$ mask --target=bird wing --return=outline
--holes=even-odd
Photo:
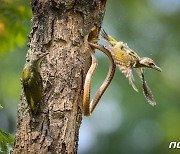
[[[42,80],[41,76],[39,72],[33,72],[26,69],[24,69],[23,74],[22,81],[24,89],[24,91],[27,101],[30,106],[32,111],[35,113],[36,113],[40,102],[42,98]]]
[[[24,92],[25,95],[28,103],[30,103],[31,99],[30,96],[31,94],[29,90],[29,83],[31,76],[31,72],[28,68],[24,68],[22,77],[22,81]]]
[[[141,79],[142,83],[143,91],[143,93],[145,97],[149,103],[149,104],[153,106],[156,105],[156,101],[155,101],[152,93],[150,89],[145,80],[144,75],[144,69],[140,68],[137,68],[136,70]]]
[[[33,77],[32,80],[29,85],[30,89],[29,87],[30,90],[29,90],[31,94],[31,106],[32,110],[36,113],[40,102],[42,98],[42,79],[40,74],[39,72],[34,74],[33,73]]]
[[[132,86],[135,91],[138,92],[138,89],[134,83],[134,79],[132,71],[132,69],[129,65],[129,67],[122,65],[118,65],[118,66],[121,71],[126,77],[127,79],[128,77],[129,82]]]

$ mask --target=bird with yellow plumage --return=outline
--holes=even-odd
[[[42,78],[40,74],[40,65],[42,61],[48,53],[44,53],[40,51],[34,53],[28,57],[31,57],[28,59],[26,64],[23,70],[22,77],[22,83],[24,91],[25,96],[28,103],[33,114],[36,114],[38,110],[39,105],[42,99],[42,88],[43,90]]]
[[[115,64],[116,64],[124,75],[128,78],[129,82],[132,86],[134,90],[138,92],[138,90],[135,84],[134,85],[133,69],[135,69],[141,79],[143,88],[143,92],[147,100],[151,105],[155,105],[156,103],[153,97],[153,95],[145,80],[144,75],[144,68],[150,68],[154,69],[158,71],[162,71],[161,70],[155,63],[151,58],[145,57],[141,57],[134,51],[128,47],[127,43],[126,43],[119,41],[119,42],[114,39],[114,38],[110,36],[103,30],[102,29],[101,34],[102,38],[111,45],[105,48],[111,53],[113,59]],[[89,44],[94,48],[101,50],[104,50],[100,45],[91,43]]]

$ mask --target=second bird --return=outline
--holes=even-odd
[[[140,77],[142,81],[143,88],[143,92],[146,98],[151,105],[155,105],[156,103],[154,99],[151,91],[146,82],[144,78],[144,72],[143,68],[150,68],[154,69],[158,71],[161,71],[161,69],[157,66],[153,60],[147,57],[139,57],[136,52],[129,48],[127,44],[123,42],[119,42],[115,40],[115,39],[108,35],[107,34],[103,29],[101,32],[101,35],[105,41],[106,41],[111,45],[106,48],[111,52],[111,53],[115,63],[126,77],[128,78],[129,82],[132,86],[135,91],[139,91],[138,90],[134,83],[133,70],[134,69],[136,69],[136,71]]]

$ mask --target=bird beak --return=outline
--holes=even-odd
[[[42,58],[42,59],[47,55],[50,53],[48,52],[44,53],[42,53],[40,59]]]
[[[162,69],[156,65],[155,64],[152,68],[160,72],[162,72]]]
[[[42,55],[43,57],[49,54],[49,52],[45,52],[47,53],[42,53]]]
[[[38,60],[40,64],[41,62],[45,57],[45,56],[49,54],[49,52],[43,53],[44,52],[39,53],[41,54]]]

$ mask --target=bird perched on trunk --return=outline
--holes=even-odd
[[[105,41],[106,41],[111,45],[106,48],[111,52],[111,53],[115,63],[126,77],[128,78],[129,82],[132,86],[135,91],[139,91],[138,90],[134,83],[134,79],[132,71],[133,71],[133,68],[135,68],[140,77],[142,81],[143,89],[144,94],[146,98],[151,105],[155,105],[156,103],[154,99],[151,91],[146,82],[144,78],[144,72],[143,68],[150,68],[154,69],[158,71],[161,71],[161,69],[157,66],[153,60],[147,57],[139,57],[136,52],[135,52],[131,49],[128,47],[127,43],[121,42],[116,41],[115,39],[108,35],[107,34],[103,29],[101,32],[101,35]]]
[[[43,87],[42,82],[42,78],[40,74],[40,65],[42,61],[48,53],[44,53],[40,51],[36,52],[38,53],[32,53],[34,54],[30,55],[30,58],[27,62],[23,70],[22,77],[22,82],[24,90],[24,93],[27,101],[33,114],[36,114],[39,106],[39,104],[42,98],[42,89]]]

